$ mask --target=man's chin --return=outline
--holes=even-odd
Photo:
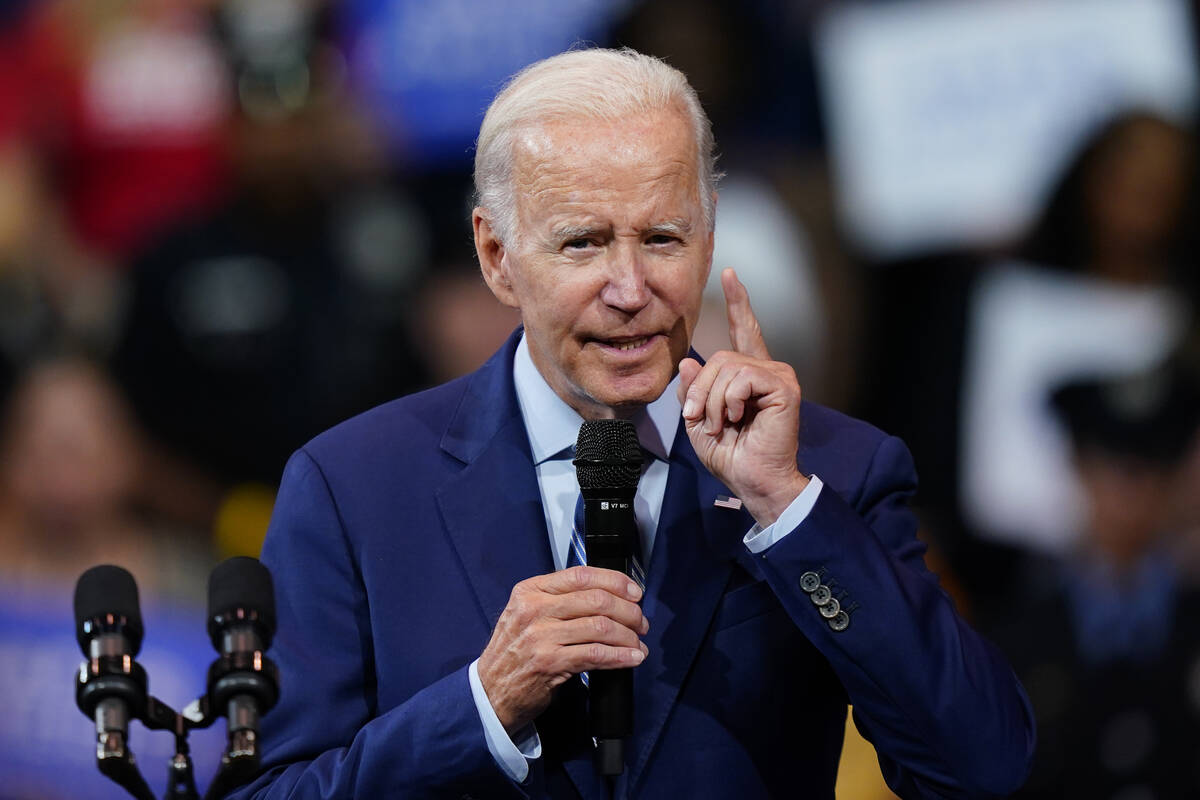
[[[613,416],[622,417],[629,416],[659,398],[668,386],[673,375],[661,375],[644,380],[637,380],[626,378],[611,382],[588,393],[592,403],[611,412]]]

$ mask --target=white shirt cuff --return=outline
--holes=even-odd
[[[500,722],[486,694],[478,675],[478,658],[469,665],[468,675],[473,698],[483,726],[486,744],[497,765],[514,781],[522,784],[528,776],[529,769],[528,760],[540,758],[541,754],[540,738],[534,725],[530,724],[520,731],[516,742],[511,739]]]
[[[764,528],[755,524],[745,536],[743,542],[751,553],[760,554],[779,541],[804,522],[814,506],[823,487],[823,482],[815,475],[811,475],[807,486],[789,505],[774,523]]]

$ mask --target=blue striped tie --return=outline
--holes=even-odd
[[[571,536],[571,545],[567,567],[587,565],[586,548],[583,532],[585,520],[584,500],[581,492],[577,499],[574,516],[574,523]],[[630,560],[630,568],[631,576],[644,593],[645,585],[645,576],[640,557],[634,552]],[[589,680],[587,672],[581,672],[580,677],[584,685],[588,686]]]

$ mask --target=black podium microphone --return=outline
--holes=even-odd
[[[256,558],[236,557],[222,562],[211,573],[208,586],[209,634],[219,657],[210,668],[208,678],[208,699],[214,714],[227,716],[228,745],[222,764],[222,771],[215,783],[237,785],[257,771],[260,755],[258,744],[260,716],[268,712],[279,698],[278,668],[263,654],[270,646],[276,627],[274,592],[270,572]]]
[[[626,419],[586,420],[579,429],[574,463],[584,503],[585,523],[583,532],[588,565],[615,570],[632,576],[632,560],[640,547],[633,502],[641,473],[642,455],[635,427]],[[624,770],[624,740],[633,733],[633,676],[630,668],[590,671],[588,684],[591,734],[596,740],[595,763],[600,775],[617,776]]]
[[[148,700],[148,680],[144,669],[134,660],[140,649],[144,632],[135,580],[127,570],[113,565],[100,565],[89,569],[81,575],[75,587],[74,606],[77,640],[86,659],[81,666],[76,681],[76,702],[81,711],[96,723],[97,765],[102,772],[123,786],[136,797],[154,798],[137,769],[128,741],[130,720],[143,718]]]

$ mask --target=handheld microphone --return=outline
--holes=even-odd
[[[641,474],[642,454],[634,425],[627,419],[586,420],[579,429],[574,463],[584,503],[585,521],[584,537],[588,564],[632,575],[632,558],[640,549],[633,501]],[[589,673],[588,685],[591,732],[596,741],[595,766],[600,775],[610,776],[622,774],[624,763],[624,740],[633,733],[633,676],[630,667],[612,670],[596,670]]]
[[[119,566],[101,565],[85,571],[76,584],[74,602],[77,641],[87,660],[81,665],[76,683],[76,702],[81,711],[95,722],[97,741],[97,763],[100,771],[124,787],[137,798],[154,798],[136,766],[136,761],[128,743],[129,721],[145,716],[148,696],[148,680],[145,671],[134,659],[139,652],[144,632],[139,606],[137,586],[131,574]]]
[[[208,794],[214,796],[216,790],[239,785],[254,775],[259,765],[258,733],[260,716],[268,712],[278,699],[279,687],[278,668],[263,654],[270,646],[276,627],[273,583],[269,571],[256,558],[234,557],[219,564],[210,575],[208,588],[209,634],[219,657],[210,667],[208,675],[208,701],[213,713],[226,716],[228,742],[221,769]]]

